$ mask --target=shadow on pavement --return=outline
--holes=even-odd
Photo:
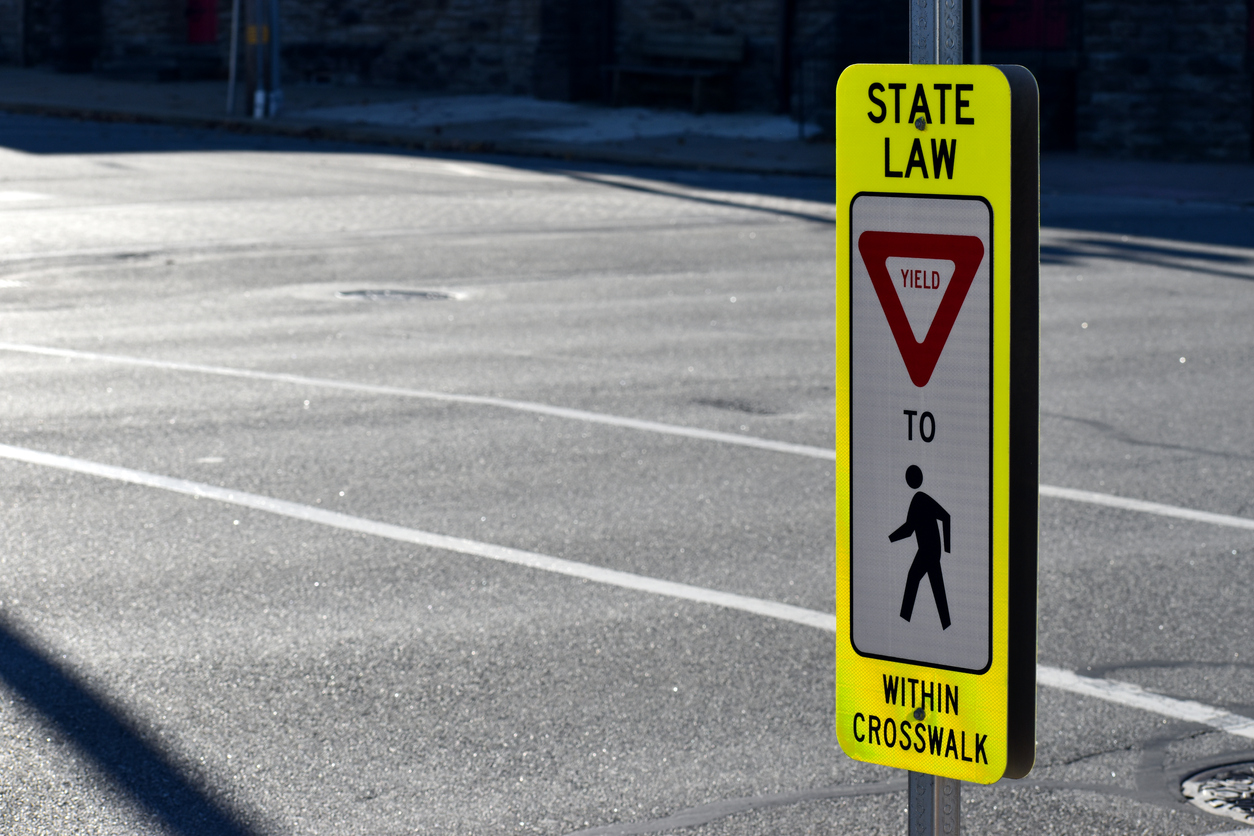
[[[750,205],[736,201],[689,194],[678,193],[670,190],[652,187],[638,182],[628,183],[603,178],[587,172],[578,172],[566,170],[561,173],[572,179],[620,189],[676,198],[709,205],[744,209],[830,225],[835,225],[835,219],[824,214],[812,213],[773,207]],[[653,178],[665,179],[671,182],[681,182],[685,185],[696,185],[691,177],[685,178]],[[723,179],[725,188],[730,185],[727,181],[728,175],[716,175]],[[740,187],[737,191],[749,191]],[[794,196],[777,194],[773,196]]]
[[[1150,260],[1166,258],[1183,258],[1228,264],[1254,264],[1254,258],[1244,256],[1158,245],[1090,239],[1085,240],[1081,239],[1082,243],[1102,246],[1131,260]]]
[[[365,146],[270,135],[234,133],[227,131],[153,124],[142,124],[131,121],[106,122],[0,112],[0,147],[30,154],[44,155],[149,153],[195,151],[364,151]]]
[[[1254,257],[1184,246],[1176,247],[1168,245],[1116,240],[1088,235],[1081,231],[1067,231],[1054,233],[1040,248],[1041,265],[1078,265],[1084,261],[1099,258],[1230,278],[1254,281]]]
[[[0,679],[31,706],[135,800],[165,825],[171,833],[210,836],[255,836],[256,832],[240,822],[236,814],[208,796],[205,790],[194,785],[143,733],[71,674],[38,650],[8,619],[0,615]]]
[[[670,167],[651,167],[589,162],[574,163],[543,158],[480,154],[476,155],[412,151],[395,147],[215,130],[129,122],[101,122],[0,112],[0,147],[35,155],[100,155],[142,153],[213,152],[346,153],[489,162],[526,171],[564,175],[624,175],[706,189],[821,202],[830,206],[834,198],[834,182],[829,178],[701,170]]]
[[[1254,206],[1229,203],[1138,198],[1113,198],[1080,194],[1048,195],[1042,198],[1041,221],[1043,226],[1111,234],[1163,239],[1207,245],[1254,248]]]
[[[131,122],[104,122],[0,112],[0,147],[35,155],[206,152],[254,152],[367,154],[483,162],[519,169],[594,181],[606,186],[643,190],[682,199],[721,204],[719,199],[606,180],[623,176],[689,188],[801,200],[825,205],[814,213],[752,207],[730,200],[730,205],[832,224],[829,212],[835,197],[834,178],[670,167],[562,161],[541,157],[413,151],[401,147]],[[1065,229],[1167,239],[1200,244],[1254,248],[1254,203],[1227,200],[1228,192],[1197,190],[1193,199],[1169,199],[1161,196],[1126,194],[1119,187],[1122,178],[1145,178],[1156,164],[1140,163],[1130,169],[1125,162],[1048,157],[1042,164],[1041,224]],[[1188,166],[1163,169],[1185,184],[1196,172]],[[1206,168],[1197,170],[1215,180],[1222,176]],[[1062,252],[1042,253],[1055,260],[1066,256]],[[1106,178],[1093,186],[1094,171]],[[1124,257],[1136,259],[1138,254],[1130,248]],[[1240,182],[1244,168],[1232,168]]]

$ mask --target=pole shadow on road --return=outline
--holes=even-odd
[[[1124,200],[1119,206],[1102,203],[1091,207],[1086,205],[1090,198],[1082,193],[1063,196],[1046,196],[1041,202],[1041,224],[1047,227],[1178,241],[1206,245],[1254,248],[1254,205],[1242,205],[1180,201],[1176,202]],[[1123,244],[1122,250],[1106,241],[1108,256],[1140,261],[1155,254],[1138,244]],[[1057,257],[1058,253],[1052,253],[1042,246],[1042,264],[1051,263],[1051,256]],[[1192,250],[1187,257],[1197,259],[1206,257]]]
[[[1074,265],[1096,258],[1127,262],[1229,278],[1254,280],[1254,257],[1182,247],[1175,247],[1137,242],[1117,241],[1086,235],[1082,232],[1069,230],[1049,243],[1043,243],[1040,248],[1041,265]],[[1252,239],[1250,243],[1254,246],[1254,234],[1246,231],[1240,233]]]
[[[204,788],[198,787],[144,733],[67,671],[34,646],[8,618],[0,615],[0,680],[36,710],[148,812],[160,820],[172,833],[211,836],[255,836],[256,832],[242,823],[236,813],[209,797]]]

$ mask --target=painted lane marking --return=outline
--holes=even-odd
[[[1094,697],[1113,703],[1140,709],[1176,719],[1208,726],[1243,738],[1254,739],[1254,720],[1194,701],[1177,699],[1147,691],[1138,685],[1112,680],[1084,677],[1072,672],[1039,664],[1037,668],[1038,681],[1042,684],[1080,695]]]
[[[0,457],[23,462],[216,501],[348,531],[484,558],[629,589],[724,607],[827,630],[834,630],[833,615],[781,603],[628,573],[522,550],[370,520],[306,505],[212,485],[12,446],[0,444]]]
[[[51,199],[52,196],[47,194],[34,192],[13,190],[0,191],[0,203],[22,203],[32,201]]]
[[[654,433],[698,439],[833,461],[835,457],[835,450],[748,436],[611,415],[538,403],[485,396],[467,395],[352,382],[217,366],[166,361],[40,346],[0,342],[0,350],[40,355],[214,375],[218,376],[285,383],[372,394],[496,407]]]
[[[202,498],[339,529],[503,562],[623,588],[745,612],[835,633],[835,615],[786,604],[604,568],[536,553],[374,521],[324,509],[217,486],[13,446],[0,444],[1,458]],[[1130,683],[1082,677],[1069,671],[1037,664],[1038,680],[1042,685],[1206,726],[1254,740],[1254,720],[1199,703],[1159,695]]]
[[[25,344],[0,342],[0,350],[31,354],[264,381],[390,396],[489,406],[636,430],[717,442],[831,461],[835,461],[835,450],[749,436],[611,415],[532,402],[491,397],[438,392],[236,368],[158,360]],[[1254,519],[1219,514],[1095,492],[1040,484],[1039,493],[1044,496],[1213,524],[1254,530]]]
[[[1039,489],[1040,495],[1128,510],[1150,513],[1158,515],[1225,526],[1254,530],[1254,519],[1225,515],[1100,493],[1060,487],[1041,485]]]

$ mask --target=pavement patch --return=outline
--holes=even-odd
[[[429,290],[381,289],[363,289],[359,290],[338,291],[335,296],[340,299],[377,302],[416,301],[446,301],[458,298],[455,294],[445,291]]]

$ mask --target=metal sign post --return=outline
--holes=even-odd
[[[231,18],[231,31],[229,43],[229,54],[228,87],[226,105],[226,115],[234,115],[235,105],[234,106],[237,81],[238,50],[240,19],[240,0],[233,0]]]
[[[281,81],[281,41],[279,0],[269,0],[268,6],[269,52],[267,58],[268,80],[268,94],[265,111],[267,116],[274,117],[278,115],[282,107],[283,97]]]
[[[963,64],[962,0],[910,0],[910,64]],[[958,836],[961,828],[960,803],[960,781],[927,773],[909,771],[908,833],[912,836]]]
[[[955,65],[963,63],[963,29],[962,0],[910,0],[910,64],[932,64]]]
[[[908,783],[909,800],[908,813],[908,836],[957,836],[960,832],[960,781],[956,779],[910,771]]]
[[[252,118],[260,119],[277,115],[282,103],[279,31],[279,13],[278,0],[245,0],[245,14],[247,21],[245,29],[247,51],[246,56],[246,65],[248,76],[248,92],[247,101]]]
[[[909,836],[957,836],[960,826],[960,781],[987,783],[1028,774],[1034,757],[1039,300],[1037,89],[1033,77],[1021,67],[963,66],[962,0],[910,0],[911,64],[850,66],[841,74],[836,94],[837,358],[837,733],[842,750],[853,758],[909,770]]]

